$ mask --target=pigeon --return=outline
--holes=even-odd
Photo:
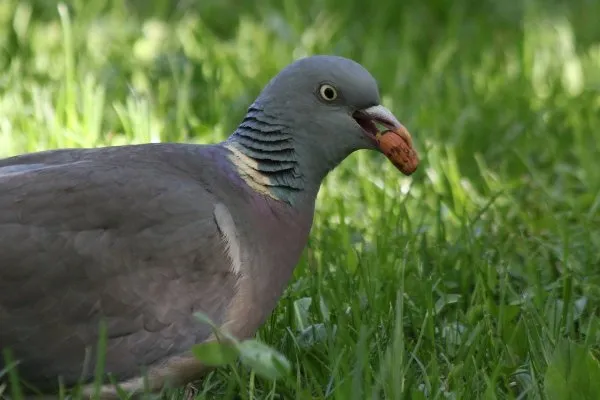
[[[156,391],[197,381],[210,369],[191,354],[193,345],[215,339],[212,328],[194,316],[197,311],[209,316],[216,325],[240,340],[252,337],[270,315],[286,287],[306,245],[313,221],[316,198],[323,179],[350,154],[359,149],[380,151],[383,130],[413,149],[410,134],[389,109],[380,104],[379,84],[360,63],[340,56],[316,55],[295,60],[272,78],[258,95],[235,130],[224,141],[214,144],[154,143],[94,148],[73,148],[42,151],[0,159],[0,351],[9,351],[20,379],[43,393],[57,393],[59,380],[68,388],[81,383],[82,394],[91,396],[96,360],[103,355],[105,372],[126,392]],[[117,388],[105,379],[100,398],[118,398]],[[97,346],[101,325],[106,333],[105,353],[98,355]],[[399,154],[385,153],[399,168],[406,163]],[[0,371],[9,364],[0,360]]]

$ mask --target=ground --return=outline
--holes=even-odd
[[[595,399],[600,398],[600,367],[596,359],[600,337],[596,315],[600,302],[600,48],[600,3],[585,0],[557,1],[380,0],[370,4],[360,0],[250,1],[80,0],[61,6],[53,0],[2,0],[0,12],[0,156],[52,148],[166,141],[214,142],[224,139],[241,119],[249,103],[272,75],[295,58],[316,53],[335,53],[361,61],[379,81],[384,102],[411,131],[423,160],[416,175],[404,178],[380,155],[358,151],[328,177],[319,195],[315,226],[291,285],[257,338],[290,360],[290,375],[274,382],[240,364],[222,367],[197,389],[197,399],[289,399],[445,398],[456,399]],[[182,391],[171,391],[168,398],[182,398]]]

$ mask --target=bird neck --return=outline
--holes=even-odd
[[[311,196],[312,188],[308,185],[301,168],[290,127],[286,126],[278,119],[264,113],[262,109],[253,104],[249,109],[242,122],[231,136],[224,142],[224,146],[230,151],[230,160],[234,165],[242,178],[250,187],[258,192],[278,200],[294,205],[306,198]]]

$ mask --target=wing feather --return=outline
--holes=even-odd
[[[24,379],[42,387],[55,383],[56,376],[61,372],[66,384],[73,384],[81,376],[87,348],[97,343],[99,320],[105,319],[109,337],[105,369],[121,380],[136,374],[136,368],[186,350],[194,343],[208,336],[209,330],[194,320],[192,313],[200,309],[219,321],[234,294],[235,278],[231,273],[224,246],[213,216],[216,199],[196,177],[180,168],[172,168],[156,154],[109,149],[46,152],[0,160],[0,348],[11,347],[21,362],[19,373]],[[84,380],[92,379],[90,368]]]

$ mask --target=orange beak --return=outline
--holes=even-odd
[[[354,119],[362,128],[365,134],[374,141],[380,150],[402,173],[408,176],[415,172],[419,164],[419,158],[417,153],[413,146],[412,137],[408,131],[396,118],[388,109],[381,105],[377,105],[361,110],[359,110],[353,114]],[[375,123],[383,125],[386,130],[380,132]]]

